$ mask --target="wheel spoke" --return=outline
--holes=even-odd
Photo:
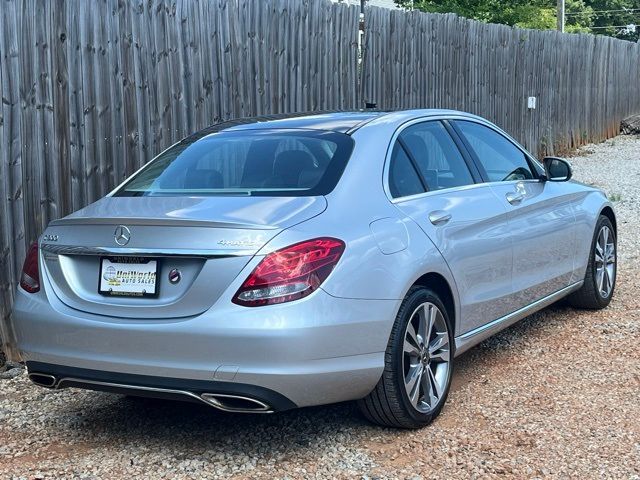
[[[596,274],[596,281],[599,293],[600,292],[602,292],[604,280],[604,273],[605,269],[602,267],[597,269]]]
[[[420,345],[420,341],[417,335],[414,327],[411,322],[408,323],[406,336],[405,334],[404,351],[407,353],[411,353],[411,351],[415,351],[419,355]],[[412,350],[408,348],[411,346]]]
[[[450,351],[447,349],[442,349],[431,355],[431,359],[432,361],[441,362],[449,362],[450,360]]]
[[[606,263],[609,264],[615,263],[615,248],[613,244],[609,244],[605,249],[605,255]]]
[[[427,333],[426,331],[425,344],[427,344],[430,340],[434,325],[436,321],[436,318],[439,312],[439,311],[434,305],[430,305],[429,312],[429,319]]]
[[[448,335],[444,332],[440,333],[437,333],[435,339],[430,342],[429,347],[429,352],[431,355],[448,344]]]
[[[429,354],[432,361],[444,362],[448,362],[450,359],[448,334],[445,332],[437,333],[436,339],[431,342],[429,346]]]
[[[403,349],[405,354],[407,354],[411,356],[419,356],[420,354],[420,349],[413,342],[413,340],[409,341],[409,334],[405,339]]]
[[[602,252],[601,254],[601,249],[597,248],[596,249],[595,254],[595,258],[596,264],[600,264],[604,263],[604,258]]]
[[[405,386],[409,399],[414,407],[418,405],[420,386],[420,381],[423,376],[423,368],[422,364],[418,364],[414,366],[411,366],[407,375],[405,378]]]
[[[615,271],[615,266],[613,263],[608,265],[607,264],[606,268],[608,275],[612,282],[612,284],[615,279],[615,275],[616,269]]]
[[[442,391],[442,387],[439,382],[438,382],[432,369],[428,368],[429,372],[430,378],[433,383],[437,397],[438,397],[439,399],[443,392]]]
[[[442,395],[442,387],[438,382],[436,378],[432,369],[428,367],[428,375],[430,382],[432,385],[431,393],[432,403],[431,405],[434,406],[437,401]]]
[[[607,227],[602,228],[603,242],[602,244],[605,249],[608,243],[609,231],[609,230]]]
[[[429,313],[427,310],[427,305],[425,304],[419,309],[417,313],[419,318],[417,334],[421,343],[424,344],[428,342],[427,332],[429,319],[428,317]]]
[[[605,289],[603,292],[605,296],[608,296],[611,290],[612,286],[612,280],[610,276],[609,272],[607,268],[605,268],[604,271],[605,285]]]
[[[433,387],[432,383],[430,379],[430,367],[427,366],[425,371],[422,377],[421,382],[423,394],[424,401],[429,405],[429,408],[433,408],[437,402],[437,398],[435,396]]]

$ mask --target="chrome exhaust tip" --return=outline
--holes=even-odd
[[[47,374],[39,373],[33,372],[35,373],[28,373],[28,377],[33,383],[42,387],[49,388],[55,388],[57,380],[55,376]]]
[[[273,409],[267,404],[259,400],[247,397],[225,394],[203,393],[200,398],[206,403],[222,411],[237,413],[273,413]]]
[[[60,379],[53,375],[49,374],[34,372],[30,372],[27,377],[35,384],[42,387],[50,389],[63,388],[67,386],[73,386],[84,388],[97,389],[94,387],[105,387],[137,391],[167,393],[186,396],[200,401],[210,406],[222,411],[236,413],[273,413],[275,410],[269,404],[257,399],[238,395],[213,393],[203,393],[201,394],[189,391],[112,383],[99,381],[64,377]]]

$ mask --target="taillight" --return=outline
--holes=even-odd
[[[36,241],[30,246],[24,262],[20,282],[20,286],[26,291],[30,293],[37,293],[40,289],[40,284],[38,260],[38,245]]]
[[[344,242],[334,238],[318,238],[298,243],[274,252],[266,256],[255,268],[239,289],[233,299],[234,303],[245,306],[260,306],[287,302],[307,296],[318,288],[329,275],[339,260],[345,248]]]

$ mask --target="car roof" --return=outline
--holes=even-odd
[[[183,140],[192,142],[211,134],[222,132],[231,132],[268,129],[300,129],[328,131],[350,134],[373,120],[390,115],[396,117],[399,113],[401,117],[413,116],[417,117],[426,116],[449,115],[453,114],[463,116],[475,117],[471,114],[451,110],[433,109],[383,111],[377,110],[345,111],[315,112],[289,113],[241,118],[227,121],[212,125],[191,135]]]
[[[308,112],[302,113],[273,115],[260,117],[255,117],[236,121],[226,122],[220,126],[225,126],[224,130],[231,131],[257,129],[307,129],[331,131],[343,133],[346,133],[373,119],[382,115],[386,112],[374,111],[352,111],[350,112]]]

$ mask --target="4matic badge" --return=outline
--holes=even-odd
[[[218,245],[228,246],[251,247],[253,247],[261,245],[261,242],[252,240],[222,240],[218,241]]]

